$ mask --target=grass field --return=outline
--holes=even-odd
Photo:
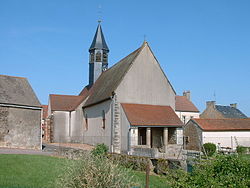
[[[60,174],[66,163],[66,159],[54,157],[34,155],[10,155],[2,154],[0,157],[0,187],[3,188],[53,188],[55,180]],[[150,187],[167,187],[166,184],[165,178],[163,177],[151,175],[150,178]],[[140,183],[142,188],[144,187],[145,177],[145,173],[135,171],[131,173],[137,178]]]

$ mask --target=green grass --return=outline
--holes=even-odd
[[[12,155],[2,154],[0,157],[0,188],[53,188],[55,184],[53,184],[58,176],[62,173],[65,166],[67,164],[66,159],[54,157],[47,156],[31,155]],[[159,187],[163,188],[168,187],[166,184],[166,179],[162,176],[150,175],[150,187],[158,188]],[[138,182],[141,186],[139,187],[145,187],[145,172],[132,171],[132,175],[136,178]]]
[[[10,155],[2,154],[0,157],[0,187],[9,188],[53,188],[53,183],[58,175],[59,175],[61,170],[65,163],[65,159],[53,157],[46,156],[30,155]]]
[[[165,177],[163,176],[154,175],[150,175],[149,182],[150,187],[155,188],[166,188],[171,187],[167,185],[167,181]],[[145,181],[146,177],[145,172],[135,171],[134,172],[133,170],[132,175],[134,175],[136,179],[137,179],[141,186],[139,186],[145,188]]]

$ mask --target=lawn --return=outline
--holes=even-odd
[[[54,186],[55,179],[59,176],[63,169],[67,159],[60,158],[47,156],[31,155],[10,155],[2,154],[0,157],[0,187],[9,188],[53,188]],[[166,184],[165,178],[160,176],[150,175],[150,187],[167,187]],[[145,186],[145,173],[135,171],[131,173],[137,178],[140,183],[142,188]]]
[[[54,187],[53,184],[54,181],[59,174],[65,163],[65,159],[47,156],[31,155],[12,155],[2,154],[0,157],[0,187],[9,188],[50,188]]]

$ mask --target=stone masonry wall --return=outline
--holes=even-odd
[[[29,149],[41,149],[41,110],[26,109],[18,108],[4,107],[0,107],[0,147],[18,148]]]
[[[184,128],[184,134],[185,138],[184,143],[184,149],[191,150],[193,150],[200,151],[201,149],[202,130],[196,125],[191,121],[189,121],[189,122]]]

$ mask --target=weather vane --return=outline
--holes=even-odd
[[[101,23],[102,19],[102,13],[101,8],[101,4],[99,4],[98,9],[98,23]]]

